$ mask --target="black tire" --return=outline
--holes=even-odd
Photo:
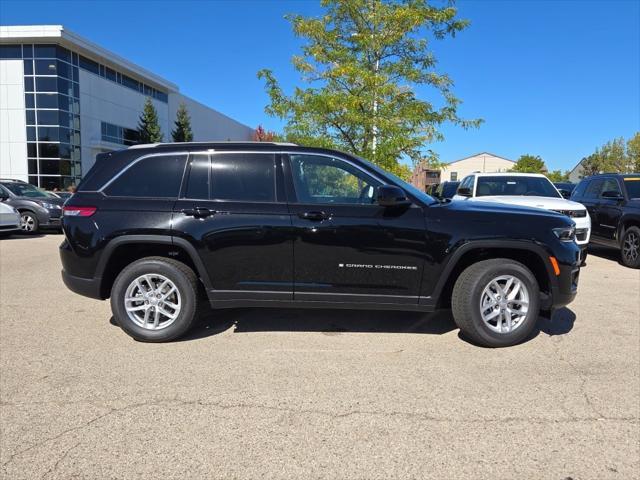
[[[530,270],[522,264],[510,259],[500,258],[481,261],[470,266],[461,273],[454,286],[451,301],[454,319],[461,332],[476,344],[487,347],[502,347],[515,345],[526,339],[531,333],[537,321],[539,312],[539,288],[537,280]],[[510,332],[501,333],[494,331],[483,321],[480,307],[481,297],[486,286],[494,279],[503,275],[509,275],[514,277],[522,283],[528,291],[529,301],[528,311],[518,327]]]
[[[623,233],[621,245],[621,259],[623,264],[628,267],[637,269],[640,268],[640,228],[634,226],[630,226]]]
[[[24,211],[20,212],[21,220],[21,228],[23,233],[30,234],[35,234],[39,232],[39,222],[36,214],[30,211]],[[28,231],[26,224],[30,226]]]
[[[125,332],[136,340],[144,342],[166,342],[174,340],[185,334],[193,325],[197,317],[198,301],[198,280],[193,270],[181,262],[163,257],[146,257],[132,263],[123,269],[117,277],[111,289],[111,308],[115,320]],[[127,289],[134,280],[144,274],[159,274],[170,280],[176,287],[180,295],[182,305],[178,316],[173,323],[159,330],[150,330],[136,324],[127,314],[124,299]]]

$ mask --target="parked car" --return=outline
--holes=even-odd
[[[541,174],[517,173],[475,173],[464,178],[453,199],[489,202],[493,202],[539,208],[553,211],[569,216],[576,224],[576,242],[581,248],[581,259],[584,264],[586,258],[591,229],[591,220],[586,208],[579,203],[564,199],[547,177]]]
[[[434,196],[440,199],[451,199],[455,194],[460,183],[461,182],[455,181],[445,181],[439,185],[435,192]]]
[[[124,331],[138,340],[154,342],[168,341],[183,335],[195,321],[199,291],[205,292],[212,308],[261,307],[307,307],[428,311],[450,305],[456,322],[465,335],[479,344],[494,347],[512,345],[527,338],[536,323],[539,309],[548,310],[570,303],[576,295],[580,266],[573,221],[564,215],[539,209],[474,202],[440,202],[365,160],[333,150],[264,142],[256,143],[183,143],[140,146],[100,155],[64,208],[63,225],[65,240],[60,247],[64,282],[72,291],[98,299],[110,298],[114,318]]]
[[[5,203],[0,199],[0,235],[5,236],[15,232],[20,231],[20,215],[18,211],[13,207]]]
[[[614,247],[620,249],[622,263],[628,267],[640,268],[640,173],[624,175],[616,174],[606,174],[589,177],[582,180],[573,192],[571,199],[585,205],[591,216],[593,224],[592,243]]]
[[[22,230],[28,233],[35,233],[45,228],[61,229],[62,206],[64,199],[54,197],[32,185],[23,181],[8,179],[0,179],[0,196],[6,199],[5,203],[15,208],[20,213]]]
[[[554,185],[563,197],[564,198],[569,199],[571,195],[577,184],[575,184],[571,182],[555,182]]]

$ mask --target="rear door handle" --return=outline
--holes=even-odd
[[[196,218],[204,218],[215,214],[217,212],[204,207],[196,207],[192,209],[182,209],[182,213],[188,216],[192,216]]]
[[[299,213],[298,216],[303,219],[313,221],[320,221],[325,220],[330,218],[330,215],[323,211],[308,211],[310,212]]]

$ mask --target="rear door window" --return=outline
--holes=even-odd
[[[210,199],[215,200],[220,200],[244,202],[275,202],[275,155],[267,153],[218,153],[211,156],[211,192]]]
[[[110,182],[103,190],[106,195],[111,196],[162,198],[177,198],[179,192],[186,160],[186,154],[154,156],[143,158],[137,161]]]

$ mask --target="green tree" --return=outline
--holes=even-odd
[[[190,117],[187,109],[185,104],[181,103],[176,113],[175,128],[172,132],[172,138],[174,142],[189,142],[193,141],[193,134],[191,128]]]
[[[627,141],[627,147],[626,152],[628,159],[629,163],[630,171],[637,173],[640,173],[640,132],[637,132],[634,136]]]
[[[139,139],[140,143],[155,143],[163,141],[163,135],[159,124],[157,112],[150,98],[147,97],[142,113],[139,119],[138,127]]]
[[[300,73],[305,86],[296,88],[290,96],[285,94],[271,71],[263,68],[257,76],[265,81],[270,103],[265,109],[267,113],[285,120],[284,134],[288,140],[309,145],[339,148],[367,158],[386,169],[407,178],[411,170],[398,161],[405,157],[416,163],[425,156],[425,145],[443,138],[438,128],[447,121],[465,128],[480,126],[481,120],[466,120],[459,117],[456,110],[461,101],[453,95],[451,78],[435,70],[436,58],[430,47],[430,38],[441,39],[452,36],[467,27],[468,21],[456,18],[457,10],[449,3],[442,7],[430,5],[426,0],[321,0],[326,12],[319,18],[308,18],[298,15],[289,15],[294,33],[305,41],[301,55],[292,57],[294,68]],[[418,98],[415,91],[416,86],[427,86],[439,96],[432,101]]]
[[[569,172],[565,171],[563,174],[561,170],[554,170],[554,171],[547,173],[546,176],[553,182],[564,182],[568,181],[569,176]]]
[[[528,154],[525,154],[520,156],[515,165],[511,170],[512,172],[533,173],[546,173],[546,167],[544,162],[540,156],[536,156]]]

